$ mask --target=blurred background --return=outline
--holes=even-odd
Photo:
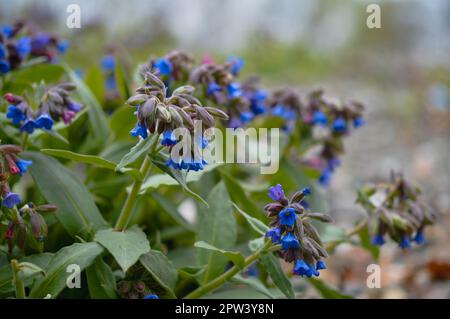
[[[64,59],[81,73],[94,63],[100,64],[102,57],[109,52],[118,52],[132,68],[153,56],[160,56],[173,49],[187,50],[199,61],[205,54],[223,62],[229,54],[243,57],[246,62],[242,77],[259,74],[265,86],[272,89],[288,86],[295,87],[304,97],[310,89],[323,88],[327,95],[343,99],[355,99],[365,102],[367,125],[346,140],[346,152],[330,186],[323,191],[328,201],[328,209],[340,226],[349,227],[365,213],[354,204],[357,188],[370,181],[387,179],[391,169],[403,171],[406,177],[422,186],[426,197],[442,215],[440,223],[427,234],[428,244],[405,254],[393,244],[383,248],[380,261],[382,268],[382,289],[367,289],[366,284],[366,268],[372,259],[366,251],[350,245],[342,245],[330,261],[330,270],[322,275],[344,291],[362,298],[450,298],[450,177],[450,0],[402,1],[230,0],[226,1],[182,0],[121,1],[117,0],[39,0],[0,0],[0,23],[12,23],[19,19],[31,21],[42,29],[59,34],[71,41],[71,49]],[[366,6],[376,2],[381,8],[381,29],[368,29]],[[68,29],[66,7],[73,2],[81,7],[81,29]]]

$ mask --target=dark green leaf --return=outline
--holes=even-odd
[[[116,289],[116,283],[114,275],[110,267],[103,260],[99,255],[92,265],[87,268],[86,271],[88,286],[91,299],[113,299],[117,298]]]
[[[327,299],[351,299],[352,297],[348,295],[343,294],[338,291],[322,281],[322,280],[315,278],[308,278],[308,282],[310,282],[320,294],[323,297]]]
[[[276,298],[275,297],[258,279],[250,277],[242,277],[241,275],[237,274],[231,280],[231,282],[248,285],[250,287],[263,294],[272,299]]]
[[[294,298],[295,296],[291,283],[282,269],[278,259],[271,253],[262,253],[261,256],[261,261],[271,278],[274,283],[287,298]]]
[[[251,216],[243,211],[234,203],[232,203],[232,204],[237,211],[243,216],[254,230],[261,235],[265,236],[265,234],[271,229],[261,221]]]
[[[223,250],[213,246],[203,241],[199,241],[194,244],[195,248],[196,247],[209,250],[216,252],[218,252],[223,255],[227,257],[235,265],[241,269],[245,268],[245,257],[239,252]]]

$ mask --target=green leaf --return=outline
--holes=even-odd
[[[213,251],[218,252],[223,255],[227,257],[235,265],[241,269],[245,268],[245,257],[239,252],[223,250],[213,246],[203,241],[199,241],[194,244],[195,248],[196,247]]]
[[[276,298],[275,297],[258,279],[250,277],[245,278],[238,274],[237,273],[230,281],[235,283],[248,285],[250,287],[263,294],[272,299]]]
[[[95,65],[91,67],[90,67],[86,74],[85,79],[85,83],[98,101],[104,101],[105,90],[104,83],[104,79],[101,68],[99,66]]]
[[[114,275],[110,267],[103,260],[99,255],[92,265],[87,268],[86,272],[89,292],[92,299],[117,299],[116,288],[116,283]]]
[[[312,284],[316,290],[320,293],[321,296],[327,299],[350,299],[353,297],[341,293],[327,284],[321,280],[316,278],[308,278],[308,282]]]
[[[16,82],[14,81],[29,83],[37,83],[43,81],[47,83],[51,83],[56,82],[64,75],[64,69],[61,65],[44,63],[42,64],[37,64],[26,68],[22,68],[12,72],[11,75],[12,81]]]
[[[176,298],[176,297],[173,291],[175,289],[175,285],[177,281],[178,275],[177,270],[173,267],[172,263],[161,251],[152,250],[145,254],[140,257],[140,262],[151,275],[152,277],[164,291],[165,293],[164,297],[169,298]]]
[[[56,253],[50,261],[48,265],[44,270],[47,275],[40,279],[33,285],[30,294],[30,298],[43,298],[49,294],[54,298],[65,288],[67,279],[70,274],[67,271],[67,267],[72,264],[77,264],[82,271],[87,267],[103,252],[103,248],[99,244],[92,242],[88,243],[77,243],[63,248]]]
[[[182,226],[186,229],[192,231],[194,231],[194,227],[186,221],[186,220],[179,212],[173,201],[155,192],[152,192],[151,195],[155,200],[163,209],[163,211],[164,211],[170,215],[178,224]]]
[[[358,234],[361,242],[361,246],[371,253],[374,260],[378,261],[380,251],[379,246],[371,244],[371,239],[369,230],[368,226],[365,226]]]
[[[278,259],[271,253],[261,253],[261,261],[271,278],[274,283],[286,297],[291,299],[295,297],[294,291],[291,283],[282,269]]]
[[[22,262],[18,265],[20,265],[20,270],[18,273],[19,278],[23,280],[25,280],[36,275],[36,274],[40,274],[45,275],[45,271],[40,267],[32,263],[28,262]]]
[[[137,262],[140,256],[150,251],[150,245],[145,233],[141,229],[135,226],[124,231],[117,231],[113,229],[107,229],[98,231],[95,235],[94,239],[108,250],[122,269],[124,273],[133,265]]]
[[[116,83],[119,93],[123,100],[127,100],[131,95],[130,96],[130,91],[127,84],[128,81],[125,78],[123,65],[118,57],[116,57],[115,70],[114,74],[115,74]]]
[[[92,134],[96,141],[100,145],[104,145],[109,138],[111,134],[106,117],[100,104],[88,87],[70,67],[66,65],[64,65],[66,72],[70,78],[76,85],[81,98],[86,107],[89,107],[89,120],[91,129],[93,134]]]
[[[265,237],[263,236],[264,237],[257,238],[249,241],[248,245],[249,249],[253,252],[255,252],[263,247],[265,243]]]
[[[208,202],[211,203],[210,208],[200,207],[198,219],[197,238],[198,241],[204,241],[220,249],[227,249],[233,247],[236,241],[237,233],[237,229],[236,222],[233,215],[233,211],[228,193],[224,183],[220,182],[213,188],[208,196]],[[203,281],[206,283],[221,273],[222,274],[228,259],[219,253],[206,250],[198,250],[198,257],[199,263],[207,265]]]
[[[251,216],[243,211],[234,203],[232,203],[232,204],[237,211],[243,216],[254,230],[261,235],[265,236],[265,235],[270,229],[268,226],[261,221]]]
[[[140,139],[138,143],[134,146],[131,148],[130,152],[129,152],[124,156],[116,167],[116,170],[119,171],[129,165],[133,163],[150,150],[153,145],[157,142],[157,137],[158,136],[154,135],[152,137],[145,139]]]
[[[56,218],[58,219],[69,234],[73,236],[79,236],[85,239],[96,230],[103,227],[107,227],[107,223],[102,216],[89,192],[74,173],[70,171],[56,160],[43,154],[32,152],[24,152],[21,157],[34,161],[29,170],[39,190],[48,202],[55,205],[59,208],[55,213]]]

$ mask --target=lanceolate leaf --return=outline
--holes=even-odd
[[[261,256],[261,261],[264,266],[272,279],[274,283],[287,298],[293,298],[295,297],[293,289],[291,283],[282,269],[278,259],[271,253],[262,253]]]
[[[242,269],[245,265],[245,257],[239,252],[223,250],[213,246],[203,241],[199,241],[194,244],[195,248],[196,247],[213,251],[218,252],[223,255],[227,257],[235,265]]]
[[[211,191],[208,197],[208,202],[211,203],[209,208],[202,207],[199,211],[198,226],[198,235],[197,240],[204,241],[220,249],[225,250],[234,246],[236,240],[237,232],[236,225],[229,196],[226,188],[223,182],[219,182]],[[224,269],[228,259],[220,253],[202,249],[198,251],[198,256],[200,264],[207,264],[203,281],[207,282],[219,275]]]
[[[66,168],[56,160],[43,154],[32,152],[26,152],[21,156],[34,162],[29,168],[32,176],[40,191],[49,203],[56,205],[58,209],[55,213],[56,218],[59,220],[69,234],[73,236],[77,235],[88,239],[89,234],[93,235],[94,231],[102,227],[107,227],[107,223],[103,218],[98,209],[92,197],[83,184],[79,181],[77,176]]]
[[[137,262],[140,256],[150,251],[150,245],[144,232],[136,226],[124,231],[117,231],[113,229],[109,229],[101,230],[97,232],[94,239],[108,250],[115,259],[122,269],[124,273],[133,265]]]
[[[116,170],[119,171],[125,167],[133,163],[142,156],[148,152],[151,148],[157,141],[157,137],[158,136],[154,135],[151,137],[146,139],[142,139],[133,147],[131,149],[121,160],[119,164],[117,165]]]
[[[176,298],[176,297],[173,291],[176,283],[178,274],[176,270],[168,259],[164,254],[159,251],[153,250],[145,254],[140,257],[140,262],[151,275],[152,277],[165,292],[164,297],[169,298]]]
[[[308,282],[310,282],[320,294],[323,297],[329,299],[350,299],[353,297],[341,293],[327,284],[321,280],[317,278],[308,278]]]
[[[231,280],[231,281],[235,283],[248,285],[250,287],[263,294],[272,299],[276,298],[275,297],[257,278],[248,277],[248,278],[243,277],[239,274],[234,276]]]
[[[100,255],[94,262],[93,264],[86,269],[86,272],[90,297],[94,299],[113,299],[117,298],[116,289],[116,283],[114,275],[110,267],[103,260]]]
[[[264,236],[270,228],[261,221],[249,215],[243,211],[234,203],[232,203],[233,207],[243,216],[254,230],[259,233],[259,234]]]
[[[87,267],[103,252],[103,248],[99,244],[92,242],[88,243],[77,243],[63,248],[54,255],[47,266],[44,270],[46,274],[43,278],[39,279],[33,286],[30,293],[30,298],[45,298],[49,293],[53,299],[66,287],[67,278],[71,274],[67,272],[67,266],[74,264],[80,267],[81,272]]]

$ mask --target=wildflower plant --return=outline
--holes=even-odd
[[[289,276],[308,284],[322,296],[346,297],[318,276],[326,268],[332,271],[333,265],[325,259],[338,245],[366,232],[370,223],[374,243],[379,244],[390,237],[404,248],[412,241],[423,242],[423,229],[434,221],[433,214],[420,199],[418,190],[398,176],[384,186],[372,186],[361,190],[359,200],[370,213],[370,220],[365,219],[348,231],[338,228],[320,205],[323,200],[318,184],[328,184],[344,153],[343,140],[351,132],[364,124],[362,103],[354,102],[338,102],[325,98],[320,90],[303,97],[296,89],[288,88],[272,91],[262,86],[258,77],[241,79],[245,71],[245,61],[233,55],[221,64],[209,58],[199,62],[189,54],[177,50],[141,63],[133,61],[132,71],[113,52],[104,57],[99,70],[97,57],[83,79],[66,63],[59,58],[69,45],[57,37],[18,25],[12,27],[4,26],[0,40],[1,93],[4,98],[0,104],[0,296],[22,298],[66,297],[68,292],[66,267],[76,263],[81,270],[84,289],[72,289],[69,295],[81,298],[113,298],[142,299],[211,297],[219,288],[231,298],[245,284],[251,297],[260,297],[259,291],[268,297],[302,297],[303,292],[294,287]],[[286,143],[282,146],[280,171],[271,175],[257,175],[246,165],[208,164],[201,153],[212,143],[204,131],[268,126],[280,128]],[[373,195],[381,191],[385,196],[381,204],[374,204]],[[114,104],[108,104],[108,92],[116,91]],[[180,148],[186,136],[190,148]],[[265,206],[267,189],[272,202]],[[285,263],[290,264],[289,274],[282,269]],[[361,239],[360,245],[370,250]],[[135,77],[128,76],[138,69]]]

